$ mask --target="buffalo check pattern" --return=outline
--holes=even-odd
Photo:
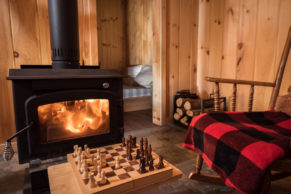
[[[249,112],[245,113],[239,112],[215,112],[202,114],[193,118],[190,125],[185,138],[184,147],[191,149],[201,154],[206,163],[219,175],[226,185],[245,193],[255,193],[259,190],[262,183],[265,171],[274,161],[290,155],[290,150],[289,143],[291,135],[291,117],[284,113],[269,111],[267,112]]]

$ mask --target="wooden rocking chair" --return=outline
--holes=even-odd
[[[273,87],[273,90],[269,106],[269,110],[274,110],[276,102],[278,96],[281,84],[284,71],[289,53],[291,45],[291,27],[290,25],[288,35],[283,52],[280,63],[275,82],[274,83],[266,82],[251,81],[241,80],[228,79],[218,78],[206,77],[206,80],[215,84],[214,97],[215,105],[214,110],[218,112],[220,108],[219,95],[219,83],[226,83],[233,84],[233,89],[231,103],[231,108],[234,112],[236,108],[236,101],[237,85],[240,84],[246,85],[250,85],[250,91],[248,103],[248,111],[251,112],[253,103],[254,86],[258,86]],[[287,158],[275,161],[270,168],[266,172],[263,184],[261,188],[261,193],[268,193],[270,187],[271,181],[280,179],[291,175],[291,155]],[[192,179],[200,181],[205,182],[216,184],[223,184],[220,177],[212,175],[201,174],[201,170],[203,162],[203,157],[199,154],[197,154],[196,167],[195,171],[191,172],[188,179]],[[290,140],[290,150],[291,148],[291,138]],[[290,96],[290,90],[289,93]]]

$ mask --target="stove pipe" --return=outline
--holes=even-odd
[[[52,67],[55,69],[80,68],[79,57],[79,49],[78,26],[78,11],[77,0],[48,0],[49,17],[50,27],[51,46],[52,56]]]

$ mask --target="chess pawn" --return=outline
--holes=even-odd
[[[139,168],[140,166],[139,171],[141,174],[146,172],[145,165],[145,158],[141,157],[140,160],[140,164]]]
[[[137,148],[136,153],[135,159],[140,159],[140,150],[138,149]]]
[[[107,183],[107,179],[105,175],[105,173],[103,170],[101,173],[101,180],[98,182],[102,185],[103,185]]]
[[[95,171],[96,171],[97,167],[97,159],[92,157],[93,160],[92,165],[92,170]]]
[[[84,150],[85,152],[88,147],[88,145],[86,144],[84,144]]]
[[[163,157],[161,156],[159,156],[159,161],[157,167],[157,169],[161,169],[164,168],[163,159]]]
[[[153,159],[151,157],[149,164],[149,170],[152,171],[154,170],[153,161]]]
[[[73,149],[74,148],[73,156],[74,158],[77,157],[78,153],[78,145],[74,145]]]
[[[134,148],[138,147],[136,145],[136,137],[133,137],[132,140],[132,147]]]
[[[119,169],[120,167],[120,157],[118,157],[120,156],[116,157],[115,161],[116,161],[115,165],[115,169]]]
[[[81,169],[81,156],[79,154],[77,157],[78,159],[77,167],[80,171]]]
[[[85,166],[85,160],[82,160],[81,163],[80,173],[82,174],[84,172]]]
[[[125,138],[123,136],[122,141],[122,147],[125,147],[126,146],[125,142]]]
[[[95,174],[91,172],[89,176],[89,187],[91,188],[95,188],[97,186],[95,182],[94,175]]]
[[[85,151],[87,155],[90,155],[90,149],[88,148],[87,147]]]
[[[145,151],[146,158],[145,156],[146,161],[145,163],[147,167],[148,165],[149,167],[150,159],[151,159],[149,153],[148,155]]]
[[[88,171],[88,167],[86,161],[84,164],[83,174],[82,178],[84,179],[88,179],[89,178]]]
[[[132,141],[132,136],[130,134],[128,137],[129,142],[131,143]]]
[[[82,151],[82,147],[78,147],[78,154],[81,155]]]
[[[100,155],[101,159],[100,157],[101,164],[102,169],[103,168],[106,167],[106,154],[105,153],[101,153],[101,157]]]
[[[132,156],[131,151],[129,149],[127,154],[128,156],[128,160],[132,160],[133,159]]]
[[[97,178],[101,178],[101,173],[102,169],[100,165],[98,165],[97,168]]]

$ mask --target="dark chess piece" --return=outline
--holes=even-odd
[[[145,163],[147,167],[148,165],[149,167],[150,157],[145,151],[146,158],[145,156],[146,161]]]
[[[157,167],[157,169],[161,169],[164,168],[163,160],[163,156],[159,156],[159,161]]]
[[[138,147],[136,145],[136,137],[133,137],[132,140],[132,147],[134,148]]]
[[[140,157],[144,157],[144,150],[142,150],[144,149],[140,150]]]
[[[129,142],[131,143],[132,141],[132,136],[130,134],[128,137]]]
[[[152,171],[154,170],[153,161],[152,157],[149,163],[149,170]]]
[[[141,174],[146,172],[145,165],[145,158],[141,157],[143,158],[140,158],[140,166],[139,171]]]
[[[150,143],[149,145],[148,152],[151,156],[152,152],[152,148]]]
[[[126,146],[125,142],[125,138],[123,136],[122,141],[122,147],[125,147]]]
[[[148,150],[148,139],[146,137],[144,140],[144,149],[147,150]]]
[[[136,151],[136,155],[135,159],[140,159],[140,150],[138,148]]]
[[[143,138],[141,138],[140,141],[140,150],[143,150]]]
[[[131,151],[129,149],[127,154],[128,156],[128,160],[132,160],[133,159],[132,156]]]

